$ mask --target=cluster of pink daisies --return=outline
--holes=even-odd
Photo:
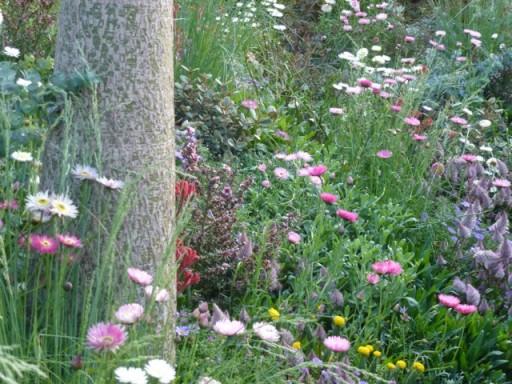
[[[50,236],[42,234],[31,234],[29,237],[29,244],[32,250],[33,250],[40,254],[55,254],[58,250],[61,245],[68,248],[81,248],[82,244],[81,240],[77,237],[73,235],[67,234],[59,234],[55,237]],[[24,244],[24,239],[20,237],[20,244]]]
[[[457,296],[445,294],[438,294],[438,300],[440,304],[448,308],[452,308],[457,312],[464,315],[468,315],[478,311],[477,306],[470,304],[465,304],[461,303],[461,301]]]

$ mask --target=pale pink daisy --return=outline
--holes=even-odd
[[[324,192],[319,194],[322,201],[328,204],[333,204],[337,201],[338,197],[335,195],[330,193]]]
[[[394,105],[390,105],[392,106],[390,107],[393,112],[400,112],[401,110],[401,105],[397,104],[392,104]]]
[[[81,248],[82,246],[81,240],[77,237],[72,235],[66,234],[58,234],[57,237],[58,241],[63,245],[67,247],[74,248]]]
[[[379,261],[372,264],[372,269],[375,273],[379,274],[395,276],[400,275],[403,271],[401,265],[397,262],[390,260],[385,260],[383,261]]]
[[[476,155],[471,154],[465,154],[461,156],[461,159],[469,163],[477,162],[478,158]]]
[[[308,153],[304,151],[298,151],[297,153],[296,151],[297,158],[301,160],[306,162],[310,162],[313,160],[312,156]]]
[[[342,115],[344,114],[344,110],[341,108],[332,107],[328,109],[331,114],[338,115]]]
[[[123,188],[124,186],[124,182],[119,180],[110,179],[105,177],[100,177],[96,179],[97,182],[106,187],[113,190],[119,190]]]
[[[339,336],[331,336],[324,339],[323,344],[330,350],[336,352],[347,352],[350,348],[351,344],[348,340]]]
[[[262,163],[258,165],[257,168],[260,172],[265,172],[267,168],[266,164]]]
[[[213,326],[213,330],[218,333],[225,336],[241,335],[241,334],[245,333],[245,326],[242,322],[235,320],[230,320],[226,319],[224,320],[220,320],[216,322]]]
[[[161,302],[166,302],[170,299],[170,295],[168,290],[165,289],[161,289],[157,287],[156,289],[156,293],[154,298],[156,302],[163,303]],[[151,285],[147,285],[144,289],[146,297],[150,299],[153,295],[153,286]]]
[[[265,180],[263,180],[261,184],[263,188],[267,188],[266,189],[271,187],[271,182],[267,179]]]
[[[419,142],[427,140],[427,136],[425,135],[417,134],[413,134],[413,136],[412,137],[414,141],[421,141]]]
[[[258,105],[258,103],[256,100],[248,99],[247,100],[243,100],[241,103],[242,106],[248,109],[253,110],[257,109]]]
[[[475,305],[463,304],[459,304],[453,309],[459,313],[464,315],[468,315],[473,313],[477,311],[477,307]]]
[[[404,122],[409,125],[411,126],[415,126],[415,127],[420,125],[421,124],[420,120],[413,116],[409,116],[405,118],[404,117]]]
[[[464,29],[463,32],[470,35],[471,37],[480,39],[481,37],[481,33],[477,31],[469,29]]]
[[[153,277],[148,273],[140,269],[131,267],[127,269],[128,277],[134,282],[142,286],[146,286],[151,284],[153,280]]]
[[[454,116],[450,118],[450,122],[451,120],[454,124],[461,125],[466,125],[468,123],[467,120],[459,116]]]
[[[289,173],[286,169],[281,167],[278,167],[274,169],[274,174],[278,179],[285,180],[289,178]]]
[[[380,278],[378,274],[373,273],[369,273],[367,276],[367,282],[373,285],[377,284],[380,280]]]
[[[95,180],[99,177],[98,173],[96,169],[90,166],[86,165],[76,165],[71,172],[74,177],[79,180]]]
[[[253,324],[253,329],[256,335],[263,340],[270,342],[277,343],[280,338],[279,332],[276,327],[271,324],[263,322],[257,322]]]
[[[438,300],[440,304],[446,307],[453,308],[460,304],[460,300],[458,297],[451,295],[443,294],[439,294],[438,296]]]
[[[289,231],[291,232],[288,232],[288,241],[293,244],[299,244],[301,240],[301,236],[297,233],[293,231]]]
[[[322,185],[322,181],[321,177],[317,176],[309,176],[309,179],[312,184],[316,186],[320,186]]]
[[[407,35],[404,37],[404,41],[408,43],[411,43],[415,41],[415,37]]]
[[[388,150],[382,150],[376,153],[377,157],[381,158],[382,159],[387,159],[391,158],[393,154],[392,151]]]
[[[132,304],[127,304],[120,306],[118,310],[115,312],[115,316],[118,321],[125,324],[132,324],[139,320],[142,316],[144,312],[144,308],[139,304],[135,303],[130,303]]]
[[[305,167],[303,168],[302,168],[297,171],[297,175],[300,176],[308,176],[309,174],[309,168],[311,167]]]
[[[511,186],[511,182],[509,180],[505,179],[496,179],[493,181],[493,185],[500,188],[508,188]]]
[[[348,211],[342,209],[338,209],[336,212],[336,215],[341,218],[345,220],[353,223],[357,221],[359,216],[358,215],[357,213]]]
[[[118,349],[125,343],[127,336],[124,327],[111,323],[99,323],[90,327],[87,334],[87,346],[92,349],[98,352],[103,351],[109,351],[114,352]]]

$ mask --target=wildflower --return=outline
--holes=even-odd
[[[396,366],[401,369],[405,369],[407,366],[407,365],[406,361],[402,360],[399,360],[396,362]]]
[[[220,382],[212,378],[208,377],[205,376],[205,377],[200,378],[197,384],[221,384]]]
[[[461,159],[465,161],[465,162],[472,163],[477,161],[478,159],[479,158],[475,155],[471,154],[465,154],[461,156]]]
[[[22,87],[27,87],[32,84],[32,81],[21,78],[18,78],[16,82],[16,84]]]
[[[458,125],[466,125],[468,123],[467,120],[461,117],[457,116],[454,116],[450,118],[451,119],[449,120]]]
[[[392,157],[393,153],[391,151],[387,150],[382,150],[376,153],[377,157],[381,158],[382,159],[387,159]]]
[[[123,305],[115,312],[115,316],[118,321],[125,324],[132,324],[139,320],[143,316],[144,309],[141,305],[136,303],[128,304]]]
[[[243,100],[241,103],[242,106],[250,110],[254,110],[257,109],[258,105],[258,103],[256,100],[248,99],[247,100]]]
[[[392,106],[390,107],[393,112],[400,112],[401,110],[401,105],[397,104],[392,104],[394,105],[390,105]]]
[[[457,296],[443,294],[439,294],[438,297],[439,303],[444,306],[450,308],[455,308],[456,306],[460,304],[460,300]]]
[[[396,365],[391,362],[388,362],[386,365],[387,368],[391,370],[392,370],[396,369]]]
[[[119,180],[110,179],[105,177],[101,177],[96,179],[97,182],[106,187],[113,190],[119,190],[123,188],[124,186],[124,182]]]
[[[297,151],[296,154],[297,158],[304,161],[305,162],[310,162],[313,160],[312,156],[308,153],[304,151]]]
[[[511,186],[511,182],[509,180],[505,179],[496,179],[493,181],[493,185],[499,188],[508,188]]]
[[[76,165],[71,172],[74,177],[79,180],[96,180],[99,176],[99,175],[96,169],[90,166],[84,165]]]
[[[366,357],[369,357],[371,353],[370,349],[366,346],[360,346],[359,348],[358,346],[357,352],[362,355]]]
[[[285,25],[275,25],[272,27],[276,30],[281,31],[285,31],[287,29]]]
[[[457,304],[454,309],[459,313],[464,315],[468,315],[473,313],[477,311],[477,307],[475,305],[465,304]]]
[[[33,157],[31,153],[29,152],[20,151],[16,151],[11,154],[11,158],[14,160],[21,162],[29,162],[33,161]]]
[[[417,361],[412,364],[412,368],[421,373],[425,372],[425,367],[423,363]]]
[[[368,283],[369,283],[373,285],[377,284],[380,280],[379,274],[371,273],[367,275],[367,279]]]
[[[372,86],[372,82],[369,80],[365,78],[361,78],[357,80],[359,86],[365,88],[370,88]]]
[[[177,263],[178,262],[180,271],[189,267],[195,263],[199,260],[199,256],[197,252],[193,249],[189,247],[183,245],[181,241],[178,239],[175,255]]]
[[[293,341],[292,348],[296,350],[300,350],[302,347],[301,342],[299,341],[295,341],[294,343]]]
[[[404,41],[408,43],[411,43],[415,41],[415,37],[407,35],[404,37]]]
[[[318,186],[322,185],[322,179],[318,176],[309,176],[309,179],[312,184],[316,186]]]
[[[285,180],[289,178],[289,172],[285,169],[281,167],[278,167],[274,169],[274,174],[278,179]]]
[[[25,201],[27,210],[31,212],[45,211],[49,211],[51,204],[51,200],[47,191],[45,192],[39,192],[34,195],[28,195]]]
[[[409,117],[404,118],[404,122],[408,125],[416,127],[416,126],[420,126],[421,123],[420,120],[413,116],[409,116]]]
[[[329,13],[331,12],[333,8],[332,5],[324,3],[321,7],[321,11],[324,13]]]
[[[484,119],[482,121],[481,119],[478,123],[481,128],[487,128],[491,126],[492,125],[491,121]]]
[[[278,321],[280,318],[280,312],[276,309],[272,307],[268,311],[268,313],[270,317],[273,321]]]
[[[261,322],[257,322],[253,324],[253,329],[257,336],[266,341],[275,343],[279,341],[280,337],[279,332],[273,325],[267,323]]]
[[[400,264],[397,262],[390,260],[385,260],[383,261],[379,261],[373,264],[372,263],[372,268],[375,273],[379,274],[383,274],[387,275],[396,276],[401,274],[403,270]]]
[[[160,303],[168,301],[170,299],[170,295],[168,291],[165,289],[161,289],[157,287],[156,288],[155,301]],[[153,287],[152,285],[149,285],[145,286],[144,291],[146,295],[146,297],[151,298],[153,295]]]
[[[414,134],[413,135],[413,140],[416,141],[422,142],[423,141],[427,140],[427,136],[426,135]]]
[[[89,328],[87,335],[87,346],[92,349],[98,352],[103,351],[109,351],[114,352],[125,343],[127,336],[124,327],[111,323],[103,323],[101,322]]]
[[[333,317],[333,323],[335,326],[342,327],[346,324],[346,320],[345,317],[337,315]]]
[[[442,30],[439,30],[435,32],[435,36],[442,37],[444,37],[446,35],[446,31]]]
[[[3,54],[10,57],[18,58],[20,54],[20,50],[16,48],[7,46],[5,48],[4,46]]]
[[[218,333],[224,336],[230,336],[243,334],[245,331],[245,326],[242,322],[235,320],[230,320],[226,319],[224,320],[220,320],[216,322],[213,326],[213,330]]]
[[[266,189],[271,187],[271,182],[267,179],[265,180],[263,180],[261,184],[263,188],[267,188]]]
[[[147,374],[151,377],[157,379],[159,383],[164,384],[168,384],[175,379],[176,375],[175,369],[168,363],[164,360],[158,359],[155,359],[148,361],[144,368]]]
[[[147,286],[151,284],[153,280],[153,277],[148,273],[142,270],[135,268],[132,267],[127,269],[128,277],[134,282],[142,286]]]
[[[337,196],[333,194],[325,192],[321,193],[320,192],[320,196],[321,200],[328,204],[334,204],[337,200]]]
[[[342,115],[344,114],[344,110],[342,108],[338,108],[332,107],[333,108],[329,108],[329,112],[334,115]]]
[[[348,211],[342,209],[338,209],[336,212],[336,215],[341,218],[345,220],[353,223],[357,221],[359,216],[358,215],[357,213]]]
[[[50,212],[60,217],[65,217],[76,218],[78,214],[78,210],[70,198],[64,195],[57,195],[51,197],[51,203]]]
[[[295,244],[299,244],[301,240],[301,236],[297,233],[293,231],[289,231],[291,232],[288,232],[288,239],[290,243]]]
[[[314,166],[309,168],[309,176],[320,176],[327,172],[327,167],[323,165],[317,165],[319,166]]]
[[[336,352],[345,352],[349,350],[350,348],[350,342],[346,339],[339,336],[332,336],[325,338],[323,342],[326,347],[330,350]]]
[[[40,235],[32,234],[29,238],[30,245],[32,249],[41,254],[53,254],[57,252],[59,246],[59,242],[55,238],[44,235]]]
[[[372,351],[374,352],[372,353],[374,357],[379,358],[382,356],[382,352],[377,350],[376,351]]]
[[[267,168],[266,164],[262,163],[258,165],[257,168],[260,172],[264,173],[265,172]]]
[[[119,367],[114,370],[114,372],[116,379],[119,383],[132,384],[147,384],[147,378],[146,374],[143,370],[139,368],[127,367]]]
[[[180,180],[176,182],[175,189],[175,193],[176,197],[180,202],[184,202],[190,199],[196,192],[196,185],[194,182],[190,182],[186,180]]]
[[[67,234],[58,234],[57,237],[58,241],[63,245],[67,247],[74,248],[81,248],[82,244],[79,238],[75,236]]]

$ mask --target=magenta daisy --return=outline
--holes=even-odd
[[[31,234],[29,239],[31,248],[37,252],[41,254],[53,254],[57,252],[59,246],[59,242],[55,238],[44,235]]]
[[[153,282],[153,277],[148,273],[140,269],[131,267],[127,269],[128,277],[134,282],[140,285],[145,286],[149,285]]]
[[[370,88],[372,85],[373,84],[372,81],[365,78],[361,78],[357,80],[359,86],[365,88]]]
[[[326,347],[330,350],[334,352],[345,352],[349,350],[351,345],[349,341],[346,339],[339,336],[332,336],[325,338],[323,342]]]
[[[118,321],[125,324],[132,324],[139,320],[142,316],[144,312],[144,308],[139,304],[133,303],[131,304],[127,304],[123,305],[115,312],[115,316]]]
[[[378,152],[377,152],[376,156],[382,159],[387,159],[391,158],[393,154],[392,151],[388,150],[382,150]]]
[[[409,116],[409,117],[404,118],[404,122],[408,125],[413,126],[418,126],[421,124],[420,120],[413,116]]]
[[[458,297],[451,295],[443,294],[439,294],[438,296],[438,300],[440,304],[446,307],[453,308],[460,304],[460,300]]]
[[[320,176],[327,172],[327,167],[324,165],[318,165],[316,166],[315,166],[308,168],[308,172],[309,176]]]
[[[337,200],[337,196],[333,194],[325,192],[321,193],[320,194],[320,199],[324,202],[328,204],[334,204]]]
[[[358,219],[358,214],[354,212],[347,211],[342,209],[338,209],[336,212],[336,215],[341,218],[345,220],[353,223],[357,221]]]
[[[111,323],[102,323],[102,322],[90,327],[87,334],[87,346],[92,349],[98,352],[103,351],[109,351],[114,352],[118,349],[125,343],[127,336],[124,327],[122,326]]]
[[[81,248],[82,246],[81,240],[77,237],[72,235],[66,234],[58,234],[57,237],[58,241],[63,245],[67,247],[74,248]]]

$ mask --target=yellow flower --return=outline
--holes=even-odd
[[[396,368],[395,364],[392,363],[392,362],[390,362],[386,364],[386,367],[391,370],[397,369]]]
[[[381,357],[382,355],[381,351],[376,350],[376,351],[373,352],[373,356],[377,358]]]
[[[371,352],[369,348],[366,346],[360,346],[359,348],[358,346],[357,352],[367,357],[369,356]]]
[[[374,351],[374,347],[371,345],[367,345],[364,347],[367,347],[370,351],[370,353]]]
[[[333,322],[335,326],[341,327],[345,325],[346,323],[346,319],[342,316],[334,316],[333,318]]]
[[[407,365],[406,361],[402,360],[399,360],[396,362],[396,366],[401,369],[405,369],[407,366]]]
[[[279,320],[280,316],[280,312],[276,309],[272,307],[268,311],[268,313],[272,320],[275,321]]]
[[[300,341],[296,341],[292,344],[292,348],[297,349],[295,350],[300,350],[301,348],[301,343]]]
[[[412,364],[412,368],[413,368],[419,372],[422,373],[425,371],[425,366],[421,362],[417,362],[417,361]]]

